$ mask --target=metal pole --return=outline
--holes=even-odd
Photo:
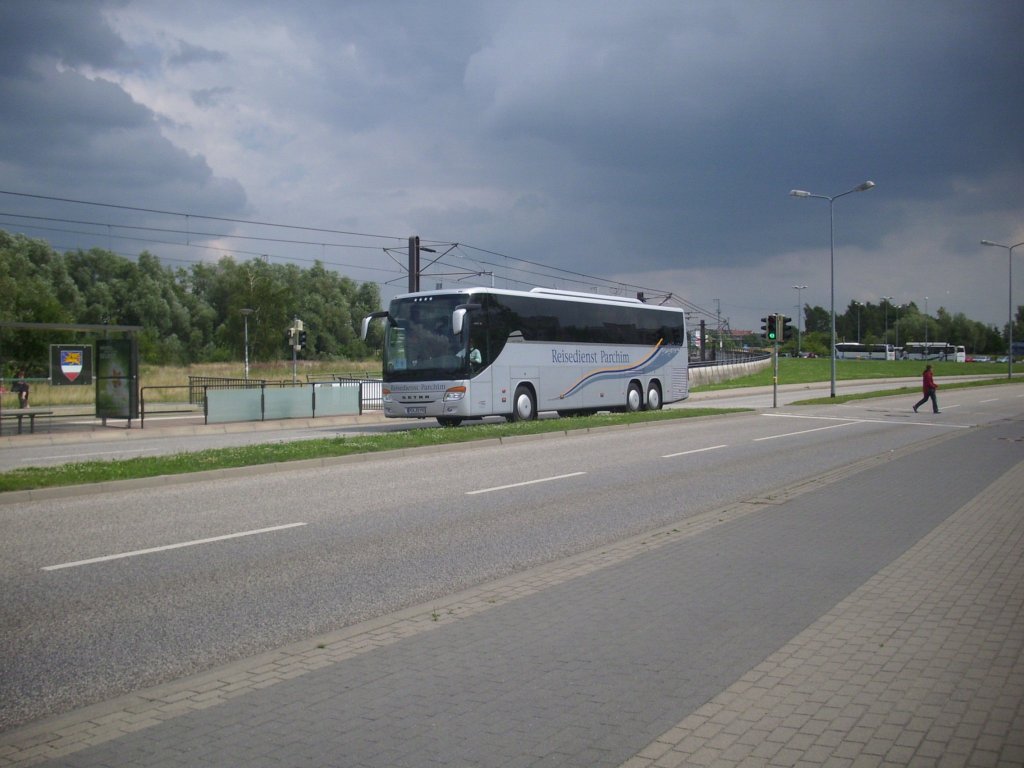
[[[798,323],[798,339],[797,356],[800,357],[801,353],[801,330],[802,306],[801,291],[808,287],[805,285],[792,286],[798,293],[797,317]]]
[[[292,383],[295,384],[297,380],[297,351],[300,329],[298,316],[295,316],[293,320],[293,327],[295,330],[295,335],[292,346],[292,364],[293,374]]]
[[[1018,243],[1011,246],[986,240],[981,240],[982,245],[1005,248],[1008,253],[1008,278],[1009,282],[1008,293],[1008,326],[1007,330],[1008,342],[1008,378],[1012,378],[1013,372],[1013,311],[1012,288],[1012,256],[1013,250],[1020,246],[1024,245],[1024,242]]]
[[[925,321],[925,334],[926,356],[928,353],[927,348],[929,344],[929,333],[928,310],[928,298],[926,295],[925,300],[925,306],[926,310],[924,319]]]
[[[780,315],[776,314],[775,317],[776,337],[774,341],[773,356],[773,408],[777,408],[777,395],[779,354],[779,337],[778,332]]]
[[[248,316],[256,310],[248,307],[245,307],[240,309],[244,322],[244,377],[247,381],[249,378],[249,352],[248,329]]]
[[[248,337],[248,317],[247,313],[244,317],[244,377],[247,381],[249,377],[249,354],[248,350],[249,346]]]
[[[420,240],[419,236],[411,236],[408,240],[408,291],[412,294],[420,291]]]
[[[835,310],[835,288],[834,265],[834,197],[829,199],[830,223],[830,310],[831,335],[830,398],[836,398],[836,333]]]
[[[856,187],[847,191],[834,196],[828,196],[815,194],[802,190],[791,190],[790,195],[796,197],[806,197],[824,199],[829,202],[830,256],[830,292],[831,362],[830,397],[836,398],[836,348],[835,303],[834,243],[834,201],[840,197],[856,192],[868,191],[876,185],[871,181],[866,181]]]
[[[884,296],[880,298],[885,302],[884,311],[884,326],[883,343],[888,344],[888,310],[892,297],[890,296]]]

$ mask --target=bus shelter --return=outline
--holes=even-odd
[[[94,342],[79,344],[51,344],[50,383],[56,385],[84,386],[95,384],[95,415],[105,422],[107,418],[127,419],[130,429],[132,419],[139,418],[139,370],[137,334],[143,326],[99,324],[13,322],[0,322],[0,330],[7,329],[31,332],[71,332],[96,335]],[[119,338],[110,338],[110,334],[117,334]],[[0,419],[4,415],[0,404]]]

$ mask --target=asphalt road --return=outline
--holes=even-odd
[[[1020,419],[1024,394],[1018,387],[995,387],[944,393],[941,414],[913,414],[905,397],[818,408],[803,407],[506,442],[456,446],[404,456],[376,455],[317,468],[263,473],[257,468],[242,477],[0,505],[0,574],[5,588],[0,613],[0,729],[187,674],[449,594],[467,587],[581,552],[740,500],[771,497],[772,490],[802,483],[861,461],[884,462],[893,451],[958,439],[984,426]],[[865,487],[862,497],[878,504],[902,489]],[[947,478],[957,467],[935,466],[934,473]],[[928,474],[908,479],[908,485],[929,482]]]
[[[148,417],[145,430],[134,428],[129,430],[114,421],[107,428],[96,428],[94,419],[86,419],[80,424],[62,424],[52,433],[44,432],[46,422],[41,422],[39,435],[10,437],[0,441],[7,448],[0,448],[0,472],[33,466],[50,466],[79,461],[102,461],[191,452],[211,448],[236,447],[264,443],[286,442],[344,435],[370,434],[414,428],[436,428],[436,420],[385,420],[378,412],[367,412],[364,423],[356,424],[350,419],[324,419],[297,426],[287,421],[268,423],[251,423],[205,427],[201,416],[187,415]],[[697,393],[681,403],[673,404],[668,408],[723,407],[766,409],[804,399],[828,396],[829,382],[805,385],[781,385],[775,394],[770,387]],[[839,383],[839,394],[897,388],[901,386],[918,387],[918,379]],[[473,423],[468,421],[464,427],[471,428]]]

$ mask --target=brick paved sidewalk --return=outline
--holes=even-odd
[[[797,636],[742,676],[686,718],[623,764],[629,768],[653,768],[683,765],[1024,765],[1024,605],[1024,463],[1019,463]],[[202,709],[230,709],[235,701],[260,699],[264,689],[281,691],[300,679],[318,681],[323,696],[341,693],[336,681],[323,676],[353,660],[403,645],[417,634],[426,638],[473,617],[496,614],[571,581],[613,571],[617,565],[642,563],[688,539],[760,515],[765,500],[754,500],[688,519],[662,531],[652,533],[326,636],[11,731],[0,736],[0,767],[55,763],[112,764],[101,755],[81,761],[87,750],[104,745],[125,764],[133,737],[172,726],[165,734],[201,744],[196,728]],[[822,486],[820,482],[786,495],[788,499]],[[665,717],[654,734],[674,721]],[[284,727],[287,713],[274,711]],[[314,713],[327,706],[308,702]]]
[[[971,501],[901,557],[758,666],[624,764],[623,768],[668,768],[684,766],[1024,766],[1024,462]]]

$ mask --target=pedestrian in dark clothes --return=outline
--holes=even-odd
[[[932,367],[929,363],[923,372],[922,381],[923,397],[912,407],[916,413],[919,407],[929,400],[932,400],[933,413],[940,413],[937,402],[936,393],[937,388],[932,371]]]
[[[19,408],[25,408],[29,407],[29,397],[30,387],[25,377],[25,371],[22,369],[18,371],[16,379],[12,388],[18,395],[19,404]]]

